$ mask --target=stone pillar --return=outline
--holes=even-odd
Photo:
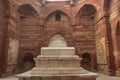
[[[10,18],[9,14],[6,14],[5,17],[5,21],[3,29],[3,35],[2,42],[3,40],[2,45],[1,58],[1,63],[0,64],[2,65],[1,68],[1,73],[5,73],[7,65],[7,58],[8,48],[9,42],[8,37],[8,33],[9,19]]]
[[[106,50],[108,62],[109,75],[114,75],[115,73],[115,66],[114,62],[113,49],[112,41],[111,34],[111,29],[109,21],[109,16],[104,16],[103,19],[103,27],[105,30],[105,35],[104,35],[106,39],[106,45],[105,43],[106,47],[107,50]]]
[[[109,16],[103,16],[97,24],[96,27],[96,53],[97,57],[98,69],[99,72],[111,75],[115,74],[114,73],[114,65],[115,67],[114,62],[113,50],[112,46],[113,48],[112,44],[111,33],[111,29],[109,21]]]

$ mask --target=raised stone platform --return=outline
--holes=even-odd
[[[29,71],[27,72],[26,72],[22,74],[18,75],[19,79],[20,80],[96,80],[96,78],[98,75],[98,74],[90,72],[89,72],[85,74],[65,74],[61,75],[63,74],[55,75],[35,75],[29,74],[32,72]]]
[[[42,48],[41,49],[41,55],[40,55],[35,58],[34,59],[36,64],[34,68],[31,70],[22,74],[18,75],[19,79],[22,80],[95,80],[98,75],[98,74],[90,72],[86,70],[84,70],[81,66],[80,68],[80,63],[81,59],[76,55],[75,54],[75,48],[73,47],[44,47]]]

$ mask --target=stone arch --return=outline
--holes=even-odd
[[[97,18],[98,13],[96,7],[93,4],[84,4],[80,9],[78,13],[76,16],[79,20],[78,19],[77,26],[79,28],[80,27],[79,31],[78,32],[82,32],[83,30],[85,30],[85,33],[87,33],[87,34],[85,34],[83,33],[84,35],[81,34],[80,36],[82,36],[83,39],[93,39],[94,41],[91,41],[89,42],[89,41],[88,42],[86,41],[89,44],[93,45],[94,44],[94,47],[97,47],[95,46],[95,24],[98,18]],[[95,51],[97,50],[95,48],[93,49],[94,52],[91,51],[89,51],[89,53],[88,52],[86,52],[84,54],[80,52],[84,52],[84,50],[82,50],[80,51],[81,48],[79,48],[77,49],[79,51],[78,54],[83,54],[84,56],[85,54],[89,54],[90,57],[88,58],[88,57],[87,58],[83,58],[82,62],[81,61],[82,65],[86,69],[95,71],[97,69],[97,59],[96,59],[96,54]],[[84,47],[86,45],[86,46],[89,46],[87,44],[84,44]],[[89,61],[89,58],[92,59]],[[90,55],[89,53],[91,53]],[[87,33],[88,30],[88,33]],[[89,30],[89,29],[91,29]],[[91,33],[89,34],[89,33]],[[88,37],[89,36],[89,37]],[[92,44],[91,44],[92,43]]]
[[[7,62],[8,56],[7,58],[8,53],[7,55],[8,51],[5,49],[7,48],[8,50],[8,43],[7,45],[8,39],[6,42],[6,40],[5,34],[6,36],[5,32],[8,30],[4,27],[6,26],[7,27],[6,25],[8,25],[8,24],[4,24],[7,18],[5,17],[8,16],[6,17],[10,16],[10,11],[11,5],[9,0],[1,0],[0,3],[0,9],[1,7],[0,11],[0,15],[1,13],[0,18],[1,18],[0,22],[1,26],[0,24],[0,30],[3,32],[0,32],[0,77],[2,77],[4,72],[4,75],[6,70],[7,70],[7,65],[8,67]],[[15,69],[11,68],[11,72],[13,70],[14,73],[14,70]],[[4,48],[3,45],[6,45]],[[5,38],[3,38],[4,36]]]
[[[82,54],[81,66],[86,69],[89,70],[91,70],[91,57],[90,53],[86,52]]]
[[[58,34],[56,34],[52,36],[49,42],[48,47],[67,47],[67,43],[65,39],[62,35]]]
[[[96,9],[95,6],[91,4],[84,4],[79,10],[76,16],[78,16],[79,13],[80,13],[81,10],[85,12],[84,10],[86,10],[86,12],[90,12],[90,13],[96,12],[97,10]],[[94,10],[92,12],[90,12],[91,10]],[[87,11],[87,10],[89,10],[89,11]],[[85,8],[87,8],[85,9]],[[86,9],[88,9],[86,10]]]
[[[97,17],[98,13],[94,5],[91,4],[85,4],[80,8],[79,12],[77,14],[76,17],[80,18],[78,19],[78,23],[77,24],[79,25],[80,24],[79,22],[83,22],[82,24],[85,24],[85,21],[87,24],[88,22],[92,22],[94,25],[95,21],[99,18]],[[86,22],[86,20],[82,20],[83,18],[88,20],[89,19],[89,21],[88,22]],[[83,21],[84,21],[84,22]]]
[[[45,34],[48,35],[44,37],[45,46],[48,46],[49,42],[49,40],[52,38],[50,37],[56,35],[54,34],[59,34],[63,36],[68,43],[68,44],[66,45],[71,46],[72,42],[71,44],[72,40],[71,38],[73,38],[72,35],[72,29],[70,19],[67,14],[59,10],[57,10],[55,11],[50,14],[49,13],[49,17],[48,15],[45,22],[45,25],[44,30],[46,31]],[[61,12],[61,20],[59,21],[55,21],[55,13],[58,12],[56,11]]]
[[[45,21],[46,23],[47,19],[49,19],[50,16],[54,13],[59,12],[66,15],[70,20],[70,15],[64,11],[60,10],[55,10],[51,12],[45,17]]]
[[[101,17],[100,16],[100,14],[98,14],[102,11],[98,6],[98,4],[89,2],[85,1],[87,2],[84,2],[84,4],[81,4],[76,11],[76,13],[75,17],[78,17],[79,14],[82,9],[87,6],[90,6],[94,8],[96,12],[97,16]]]
[[[19,11],[20,16],[25,17],[35,16],[39,14],[38,13],[36,9],[30,4],[23,4],[19,6],[18,9],[18,13]]]
[[[35,65],[35,63],[33,59],[34,57],[32,53],[29,52],[25,54],[23,58],[24,64],[24,70],[26,71],[32,69]]]

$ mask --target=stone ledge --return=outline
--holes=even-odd
[[[97,73],[94,73],[90,72],[82,74],[64,74],[54,75],[56,74],[52,75],[48,75],[46,74],[42,75],[36,74],[38,75],[32,75],[30,71],[20,74],[17,75],[18,78],[23,78],[21,77],[25,78],[38,77],[52,77],[50,76],[55,77],[63,77],[61,76],[65,77],[63,76],[68,77],[70,76],[71,77],[95,77],[95,78],[99,76]]]
[[[50,67],[46,68],[41,68],[43,67],[39,68],[41,67],[36,67],[32,69],[31,72],[32,75],[37,75],[37,74],[41,75],[39,74],[43,75],[41,74],[46,75],[55,75],[64,74],[62,75],[66,74],[64,75],[69,74],[85,74],[89,71],[87,71],[80,67],[76,68],[72,68],[58,67],[52,67],[48,68]]]

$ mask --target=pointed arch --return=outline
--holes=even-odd
[[[79,10],[76,16],[77,20],[78,18],[77,23],[79,25],[83,25],[81,24],[86,25],[94,25],[99,18],[98,13],[94,5],[90,4],[84,4]]]
[[[76,15],[76,17],[80,15],[79,14],[83,15],[81,14],[88,14],[86,13],[91,14],[98,12],[97,11],[97,10],[94,5],[90,4],[84,4],[79,10]]]
[[[66,15],[70,20],[70,15],[64,11],[60,10],[55,10],[53,11],[48,13],[48,14],[45,18],[45,23],[49,17],[53,14],[57,12],[59,12]]]
[[[37,10],[32,6],[34,5],[28,4],[23,4],[18,7],[18,11],[20,14],[20,15],[25,17],[29,16],[33,16],[38,14]]]
[[[98,7],[97,8],[98,4],[94,4],[87,2],[83,3],[85,4],[80,5],[76,13],[75,17],[77,17],[83,8],[84,9],[86,7],[90,6],[90,8],[92,8],[97,14],[99,17],[99,13],[100,11]],[[99,10],[99,11],[98,12],[98,10]],[[87,12],[88,12],[88,11],[87,10]]]

